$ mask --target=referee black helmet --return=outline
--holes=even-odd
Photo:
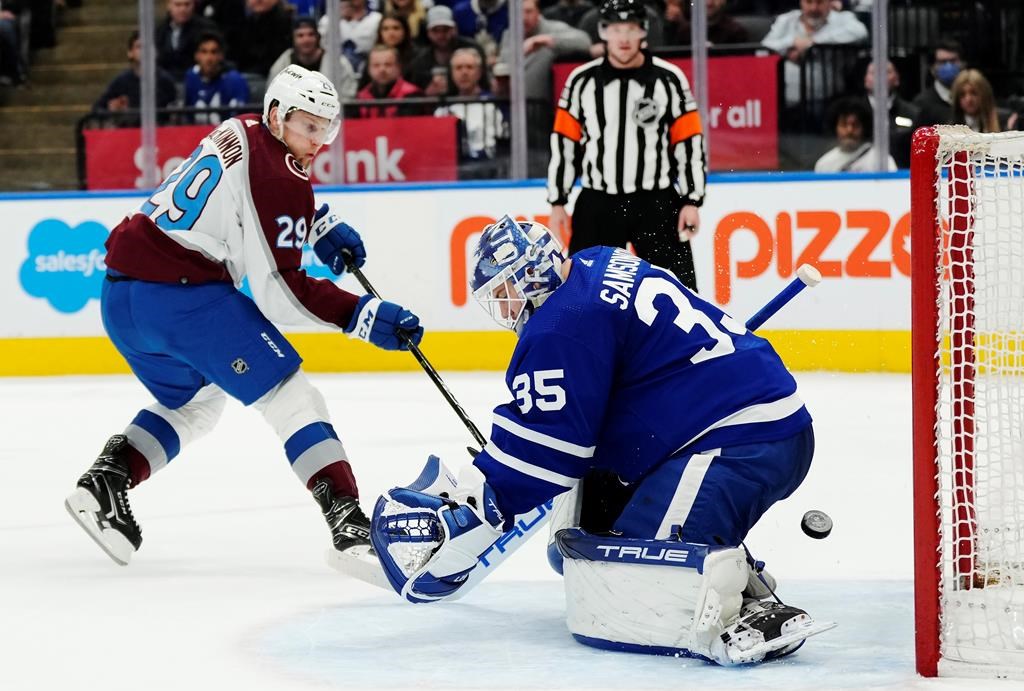
[[[632,22],[638,24],[644,31],[648,31],[648,20],[645,5],[639,0],[604,0],[600,7],[600,25],[605,26],[616,23]]]

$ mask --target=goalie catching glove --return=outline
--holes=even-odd
[[[459,490],[437,458],[431,455],[423,475],[409,487],[393,488],[380,497],[374,510],[371,531],[371,541],[391,586],[401,596],[413,603],[427,603],[445,599],[460,589],[479,562],[479,558],[502,534],[503,518],[495,504],[492,491],[476,468],[471,466],[463,470],[458,484],[473,491]]]

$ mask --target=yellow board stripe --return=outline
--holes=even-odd
[[[765,331],[758,334],[769,339],[791,370],[824,370],[846,372],[910,372],[910,333],[906,331]],[[106,337],[55,337],[48,338],[0,339],[0,376],[80,375],[85,374],[120,374],[129,372],[127,365]],[[338,334],[289,334],[289,340],[303,357],[306,372],[413,371],[420,367],[410,354],[402,352],[388,352]],[[429,332],[421,345],[424,353],[436,369],[449,371],[504,370],[509,362],[516,339],[510,332]]]

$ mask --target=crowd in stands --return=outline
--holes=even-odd
[[[321,70],[328,32],[326,2],[339,3],[340,62],[335,72],[338,91],[348,103],[347,116],[372,118],[437,114],[453,115],[461,121],[463,161],[493,158],[507,136],[508,109],[500,101],[507,98],[509,67],[514,49],[524,54],[526,98],[542,104],[542,118],[552,114],[552,65],[559,59],[584,60],[603,55],[595,0],[523,0],[523,44],[511,46],[507,0],[167,0],[166,12],[155,29],[159,64],[157,105],[221,109],[215,114],[186,113],[186,121],[216,123],[247,103],[260,103],[267,81],[290,63]],[[780,56],[783,101],[780,105],[780,128],[794,131],[812,129],[823,138],[834,138],[835,148],[821,156],[823,145],[803,165],[824,170],[851,170],[871,160],[871,118],[875,71],[870,61],[870,0],[705,0],[710,46],[747,46],[752,51],[767,48]],[[981,132],[1015,129],[1019,119],[1012,109],[1000,107],[1010,94],[996,94],[983,72],[967,64],[963,49],[956,41],[935,37],[930,47],[928,75],[913,75],[922,87],[917,95],[904,93],[899,67],[891,61],[886,67],[893,166],[907,167],[912,129],[928,124],[961,123]],[[648,0],[648,47],[657,52],[690,46],[690,0]],[[138,42],[133,37],[128,50],[129,68],[115,79],[94,105],[98,112],[138,107]],[[855,68],[846,72],[840,89],[814,74],[831,69],[818,52],[833,46],[854,46]],[[9,7],[18,6],[17,0],[0,0],[0,78],[19,79],[19,64],[10,54]],[[821,108],[808,111],[807,102],[815,101]],[[407,107],[395,101],[413,98]],[[442,99],[425,106],[425,98]]]

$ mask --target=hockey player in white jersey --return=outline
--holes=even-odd
[[[332,282],[308,277],[300,264],[305,243],[338,275],[343,272],[345,255],[361,267],[367,256],[359,234],[325,204],[316,209],[308,172],[314,157],[339,131],[340,102],[333,85],[324,75],[291,65],[276,76],[266,91],[263,113],[230,118],[208,135],[147,199],[112,231],[107,243],[107,276],[102,289],[101,310],[106,333],[155,400],[110,440],[65,503],[68,511],[114,561],[126,565],[143,540],[126,493],[170,463],[186,445],[214,428],[229,395],[258,410],[278,434],[293,471],[319,504],[338,550],[368,551],[368,520],[359,506],[356,482],[344,446],[331,423],[325,401],[300,368],[301,358],[275,325],[326,325],[385,349],[407,349],[407,342],[419,343],[423,330],[416,315],[399,305],[345,292]],[[238,290],[247,278],[252,300]]]
[[[832,627],[773,597],[774,584],[741,547],[748,531],[772,504],[790,495],[804,480],[815,448],[811,418],[797,392],[795,382],[769,343],[682,285],[673,274],[617,248],[595,247],[566,258],[545,227],[505,217],[483,230],[475,257],[473,294],[498,322],[520,337],[505,378],[513,400],[496,408],[489,442],[456,482],[434,457],[414,485],[392,489],[377,502],[370,536],[391,586],[410,602],[434,602],[458,595],[490,545],[523,514],[556,496],[563,522],[556,534],[552,564],[564,574],[570,631],[581,643],[608,649],[699,657],[725,665],[769,660],[795,651],[806,638]]]

